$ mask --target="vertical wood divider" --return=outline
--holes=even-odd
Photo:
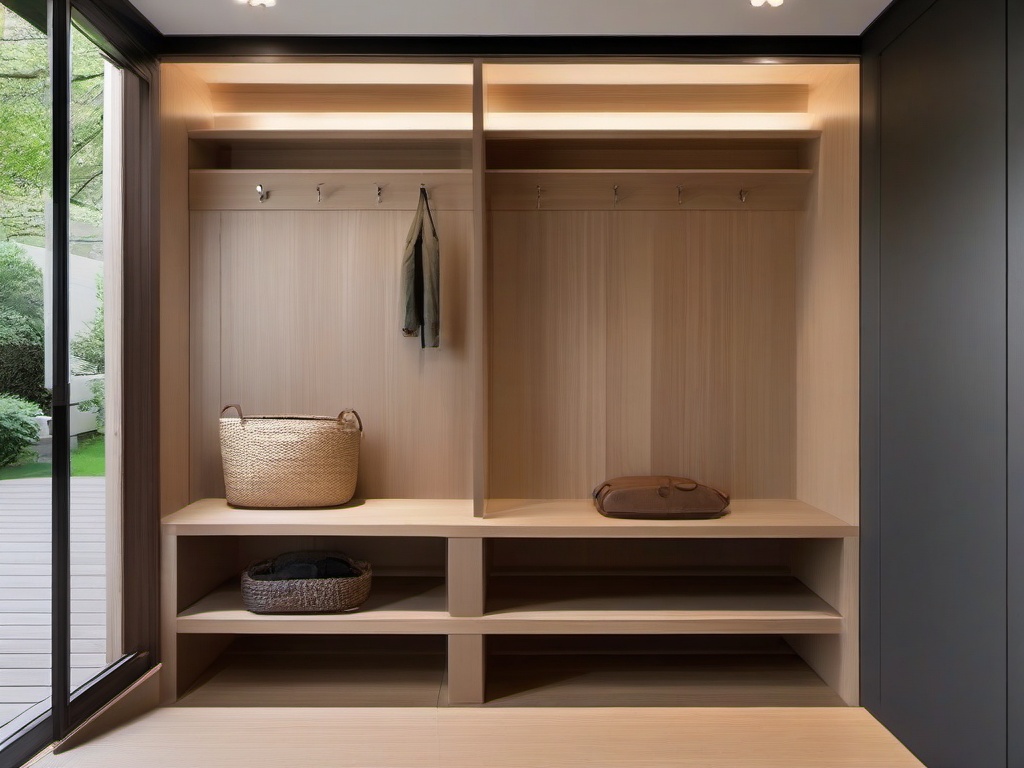
[[[160,658],[163,671],[160,678],[160,701],[163,706],[173,704],[177,697],[177,638],[176,631],[177,599],[177,535],[165,534],[161,538],[161,617]]]
[[[483,517],[488,490],[488,388],[489,359],[488,350],[489,326],[489,278],[487,245],[486,176],[486,151],[484,131],[486,96],[482,60],[475,60],[473,64],[473,126],[472,149],[473,193],[473,241],[470,313],[473,336],[474,376],[473,485],[475,517]]]
[[[483,635],[448,635],[448,704],[453,705],[461,705],[482,704],[485,699],[485,639]]]
[[[481,538],[449,538],[448,543],[447,585],[448,609],[451,616],[464,617],[478,617],[484,615],[486,595],[486,553],[485,540]]]

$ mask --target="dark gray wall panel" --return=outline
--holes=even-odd
[[[878,503],[879,569],[879,715],[900,739],[932,768],[985,768],[1006,766],[1006,321],[1006,77],[1004,0],[938,0],[880,54],[879,129],[880,166],[879,239]]]
[[[1008,225],[1008,495],[1008,651],[1008,765],[1012,768],[1024,768],[1024,0],[1010,0],[1008,19],[1008,207],[1010,214]]]

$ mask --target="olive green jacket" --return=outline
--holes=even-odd
[[[401,270],[401,292],[404,314],[403,335],[414,336],[419,332],[421,339],[421,347],[438,347],[440,331],[440,283],[439,242],[430,210],[426,190],[421,188],[418,206],[406,242]]]

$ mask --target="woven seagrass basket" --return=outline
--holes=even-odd
[[[361,420],[354,410],[343,411],[337,418],[306,416],[244,416],[239,405],[228,405],[220,413],[220,439],[227,502],[233,506],[255,508],[305,508],[339,506],[351,500],[356,485],[362,428]],[[225,411],[237,409],[239,417],[224,417]]]
[[[359,608],[367,599],[370,591],[372,576],[372,568],[368,562],[346,558],[361,573],[357,577],[293,579],[277,581],[263,581],[252,577],[270,572],[274,565],[274,560],[264,560],[249,567],[241,575],[241,588],[244,606],[251,612],[259,614],[316,613],[335,613],[353,611]]]

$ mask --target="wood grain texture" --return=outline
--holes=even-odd
[[[218,83],[210,86],[215,113],[333,112],[469,112],[472,104],[471,86],[463,84],[380,84],[236,83]],[[806,106],[806,88],[803,97]],[[788,93],[780,96],[792,98]]]
[[[439,579],[415,578],[375,578],[370,598],[358,611],[341,614],[256,615],[244,609],[238,584],[234,579],[179,613],[176,622],[178,634],[358,635],[363,634],[449,634],[575,635],[586,634],[836,634],[841,628],[841,616],[791,576],[751,576],[681,577],[505,577],[492,581],[494,591],[482,616],[456,616],[446,611],[444,588]],[[582,581],[597,587],[590,592]]]
[[[592,709],[581,719],[580,709],[561,710],[520,708],[508,710],[474,709],[472,722],[442,718],[442,743],[454,747],[451,766],[516,767],[526,765],[564,766],[578,764],[582,756],[589,766],[613,767],[640,763],[698,768],[897,768],[921,764],[864,710],[838,708],[664,709],[660,710]]]
[[[263,212],[288,210],[308,212],[319,211],[414,211],[418,203],[420,184],[426,184],[432,211],[470,211],[472,206],[471,172],[463,170],[383,171],[327,170],[279,171],[244,170],[193,170],[190,179],[190,205],[192,211],[232,211],[247,210]],[[262,185],[268,194],[261,204],[256,185]],[[322,184],[321,202],[317,203],[317,186]],[[376,189],[381,188],[381,202],[377,200]]]
[[[220,462],[211,462],[205,457],[220,456],[219,422],[208,413],[210,404],[220,401],[222,352],[221,347],[221,214],[214,212],[193,212],[190,219],[190,241],[193,254],[190,267],[190,430],[190,499],[198,498],[205,491],[220,495],[224,493],[223,474]]]
[[[473,185],[473,248],[470,274],[471,296],[470,302],[472,322],[470,334],[473,356],[473,482],[474,514],[482,517],[489,487],[489,366],[488,351],[490,316],[490,261],[488,249],[487,182],[486,170],[487,152],[484,130],[484,119],[487,95],[482,62],[476,60],[473,65],[473,128],[472,151]]]
[[[858,528],[799,501],[781,499],[733,500],[730,513],[721,519],[679,521],[610,519],[597,514],[591,499],[567,500],[490,499],[485,518],[474,517],[469,499],[367,499],[344,508],[307,510],[253,510],[232,508],[222,499],[201,499],[163,520],[163,533],[181,536],[416,536],[478,538],[686,538],[733,539],[842,538],[858,536]]]
[[[163,671],[159,678],[160,686],[160,704],[165,705],[172,703],[177,697],[177,665],[178,649],[176,627],[176,619],[178,610],[177,599],[178,563],[177,550],[179,537],[162,527],[161,534],[160,565],[161,574],[160,587],[160,657]]]
[[[512,654],[494,655],[489,658],[486,707],[778,707],[843,707],[843,701],[795,654],[650,654],[585,653],[581,654]]]
[[[170,513],[189,501],[189,286],[189,204],[188,200],[189,166],[189,129],[212,127],[212,107],[207,86],[179,65],[165,64],[160,67],[160,256],[159,264],[160,306],[160,370],[161,374],[160,417],[160,482],[161,516]]]
[[[206,238],[194,244],[193,260],[201,270],[220,257],[220,337],[209,341],[220,349],[220,389],[197,381],[194,395],[204,397],[193,413],[195,429],[216,421],[223,403],[238,402],[251,414],[334,414],[346,407],[358,409],[365,426],[360,461],[359,495],[371,497],[471,498],[471,400],[470,353],[467,339],[468,269],[471,223],[470,213],[441,211],[434,214],[441,240],[442,342],[439,350],[421,350],[418,339],[401,336],[399,268],[410,214],[396,211],[256,211],[220,213],[219,249],[205,249]],[[204,443],[193,463],[193,498],[220,495],[218,445]],[[200,294],[192,298],[196,310],[218,301]],[[201,346],[192,353],[204,360],[210,353]],[[201,291],[216,289],[204,282]]]
[[[756,170],[705,169],[701,170],[655,170],[493,171],[488,176],[490,208],[495,211],[520,210],[592,211],[613,210],[780,210],[802,210],[806,207],[807,187],[813,172],[801,169]]]
[[[448,558],[446,578],[447,586],[447,609],[453,617],[477,617],[484,614],[487,580],[486,554],[485,541],[481,538],[448,538]]]
[[[487,106],[489,112],[703,112],[741,112],[768,113],[807,112],[809,86],[802,84],[659,84],[641,83],[619,84],[535,84],[491,83],[489,87]]]
[[[785,498],[795,491],[795,306],[796,221],[793,213],[672,212],[657,213],[545,212],[492,212],[491,469],[492,495],[558,499],[584,496],[604,478],[633,472],[687,474],[743,497]]]
[[[80,746],[127,723],[159,706],[161,685],[160,680],[162,667],[158,664],[120,693],[86,721],[72,731],[65,739],[55,746],[54,753],[59,754]]]
[[[485,650],[486,638],[478,634],[452,634],[448,636],[447,693],[447,704],[452,705],[466,705],[481,704],[485,699],[486,671],[486,654]]]
[[[865,710],[856,708],[570,708],[558,710],[530,708],[497,709],[457,708],[438,710],[426,708],[203,708],[179,707],[161,709],[63,755],[46,755],[34,768],[107,768],[113,765],[146,765],[152,768],[177,768],[184,765],[233,768],[255,764],[288,764],[300,756],[304,763],[342,768],[435,768],[457,766],[477,768],[519,768],[523,766],[618,768],[642,760],[648,765],[670,765],[682,768],[922,768],[922,764]]]
[[[445,662],[443,654],[415,653],[251,653],[236,653],[230,648],[193,687],[180,698],[176,706],[206,708],[219,707],[261,708],[271,703],[275,706],[302,709],[329,707],[436,707],[444,676]]]
[[[860,327],[859,264],[859,68],[852,65],[836,68],[812,91],[809,108],[822,131],[817,154],[812,157],[816,171],[808,212],[803,214],[797,302],[797,497],[852,523],[859,523],[859,351]],[[826,577],[837,607],[846,615],[843,634],[836,640],[802,638],[793,644],[822,677],[851,705],[859,701],[858,546],[853,542],[835,549],[825,563],[813,556],[803,571],[805,581],[825,596],[817,584]]]

